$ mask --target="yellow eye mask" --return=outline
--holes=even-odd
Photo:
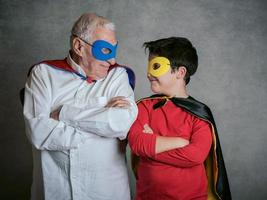
[[[168,59],[165,57],[157,57],[153,58],[153,59],[149,61],[148,66],[148,73],[155,77],[158,77],[163,75],[169,71],[170,67],[170,63],[169,59]]]

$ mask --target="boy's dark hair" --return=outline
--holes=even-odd
[[[184,66],[187,70],[187,72],[185,76],[185,80],[186,84],[188,84],[190,80],[190,76],[191,76],[196,72],[198,65],[198,58],[197,53],[195,48],[187,38],[177,37],[168,37],[170,38],[165,38],[153,41],[146,42],[142,45],[145,47],[145,50],[149,49],[149,54],[152,55],[160,56],[168,58],[170,60],[172,71],[173,71],[177,70],[180,66]]]

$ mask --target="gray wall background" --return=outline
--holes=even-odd
[[[118,62],[130,66],[135,70],[137,78],[136,99],[152,94],[145,76],[147,58],[142,47],[142,42],[170,36],[181,36],[188,37],[198,50],[199,58],[199,68],[197,73],[192,77],[189,89],[190,94],[209,105],[213,111],[218,128],[233,197],[235,200],[267,199],[267,160],[266,136],[267,112],[267,64],[267,24],[266,1],[262,0],[140,0],[64,0],[57,1],[49,0],[22,1],[16,0],[0,0],[0,7],[0,93],[1,97],[0,104],[0,199],[28,199],[31,181],[32,160],[31,153],[31,147],[25,136],[22,109],[18,98],[19,91],[24,85],[28,68],[33,64],[42,60],[64,58],[68,51],[69,37],[72,24],[83,12],[94,11],[111,19],[117,26],[117,34],[119,42]],[[131,173],[131,185],[134,192],[134,180]]]

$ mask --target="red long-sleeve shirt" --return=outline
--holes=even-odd
[[[165,105],[157,109],[153,110],[153,105],[157,103],[160,99],[145,99],[138,103],[139,113],[137,119],[131,128],[128,137],[129,144],[134,154],[140,155],[140,162],[138,168],[138,175],[136,191],[136,200],[159,200],[170,199],[174,200],[207,199],[207,178],[204,165],[204,162],[209,152],[212,142],[212,131],[209,123],[189,113],[181,108],[174,105],[171,101],[167,101]],[[156,138],[158,135],[162,136],[181,137],[190,141],[189,145],[183,147],[157,154],[155,152]],[[143,133],[144,125],[147,124],[153,129],[153,134]]]

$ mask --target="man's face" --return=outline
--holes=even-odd
[[[116,61],[115,62],[115,58],[111,58],[107,60],[104,60],[98,59],[94,56],[93,51],[93,47],[85,43],[85,50],[82,59],[82,64],[84,68],[88,71],[87,74],[88,75],[94,79],[97,80],[104,78],[107,75],[110,65],[114,65]],[[117,43],[115,32],[110,30],[103,27],[98,27],[93,34],[93,35],[92,39],[90,43],[92,44],[96,41],[102,40],[109,43],[114,47]],[[108,54],[110,53],[108,49],[103,48],[100,53],[103,53],[103,55]],[[101,47],[101,42],[100,45]]]

